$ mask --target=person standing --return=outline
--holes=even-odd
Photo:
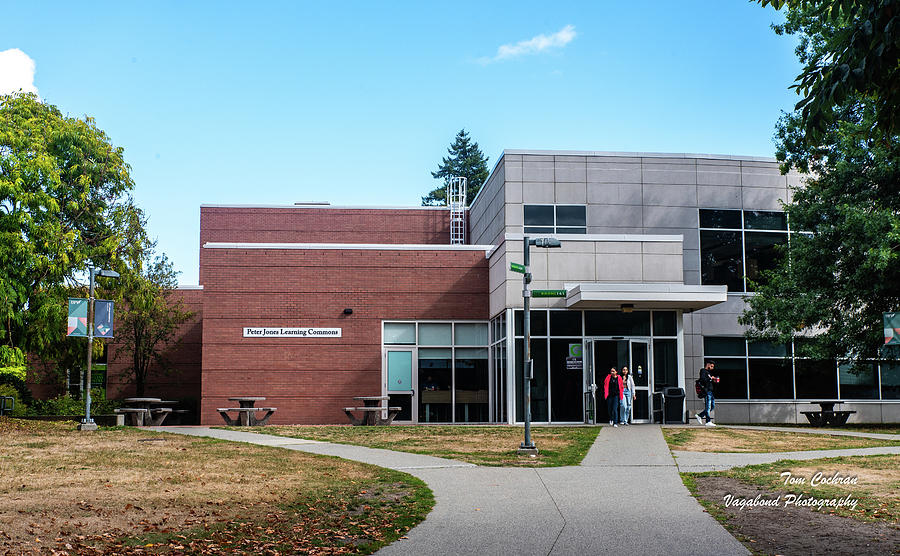
[[[719,382],[719,377],[711,374],[715,368],[714,361],[707,360],[706,364],[700,372],[699,382],[705,391],[705,406],[704,411],[699,413],[695,416],[698,422],[702,425],[705,418],[705,425],[709,427],[715,427],[711,414],[715,407],[714,384]]]
[[[635,384],[628,367],[624,366],[621,371],[621,379],[623,387],[623,396],[620,411],[621,412],[620,421],[625,425],[629,425],[631,421],[632,408],[635,390]]]
[[[607,402],[608,413],[610,418],[610,424],[618,428],[619,416],[619,410],[620,402],[623,398],[623,386],[621,378],[617,375],[617,371],[613,366],[604,381],[604,395]]]

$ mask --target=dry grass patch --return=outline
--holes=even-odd
[[[746,453],[778,452],[862,448],[900,445],[898,441],[881,440],[855,437],[783,432],[716,428],[663,428],[663,433],[671,449],[678,450],[704,452],[723,452]]]
[[[549,466],[576,465],[580,463],[597,436],[601,427],[532,427],[532,439],[539,450],[538,457],[520,456],[515,452],[525,436],[522,427],[502,426],[455,426],[437,425],[370,427],[334,426],[296,426],[268,426],[263,433],[387,449],[453,459],[481,465],[502,466]]]
[[[433,502],[424,484],[410,476],[358,463],[275,448],[119,428],[88,433],[76,431],[74,424],[0,419],[0,436],[3,440],[0,464],[0,553],[48,552],[66,550],[75,553],[119,553],[132,551],[131,544],[151,544],[154,551],[192,551],[202,545],[212,553],[253,552],[263,543],[288,551],[365,552],[397,537],[425,515]],[[354,513],[373,514],[369,517],[347,517]]]

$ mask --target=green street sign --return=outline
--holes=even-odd
[[[524,265],[517,263],[511,262],[510,265],[510,270],[514,272],[525,274],[526,272],[526,268]]]
[[[532,290],[532,297],[566,297],[566,290]]]

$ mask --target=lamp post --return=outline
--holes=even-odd
[[[119,273],[111,270],[97,269],[91,265],[88,267],[89,273],[89,296],[87,325],[88,331],[86,393],[85,402],[85,417],[78,426],[78,430],[97,430],[97,426],[91,417],[91,390],[92,368],[92,346],[94,335],[94,302],[95,276],[115,278],[119,278]]]
[[[527,287],[532,278],[530,271],[530,245],[542,248],[561,248],[560,240],[553,238],[538,238],[532,239],[525,235],[523,244],[524,250],[524,263],[525,271],[523,275],[523,294],[524,309],[523,313],[524,343],[523,376],[524,417],[525,437],[518,450],[518,454],[536,455],[538,451],[531,438],[531,381],[533,377],[533,362],[531,357],[530,336],[530,303],[531,293]]]

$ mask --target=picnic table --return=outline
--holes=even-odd
[[[277,409],[273,407],[255,407],[255,403],[259,401],[263,401],[267,398],[260,396],[237,396],[228,398],[229,401],[237,401],[240,407],[224,408],[217,408],[217,410],[223,418],[228,426],[265,426],[271,417]],[[261,418],[257,418],[256,414],[263,411],[268,412]],[[228,412],[237,412],[237,418],[231,418]]]
[[[800,412],[806,416],[811,425],[816,426],[841,426],[846,424],[850,415],[856,413],[856,411],[835,411],[833,406],[843,404],[843,401],[820,401],[816,402],[811,402],[820,405],[821,411],[806,411]]]
[[[177,403],[177,401],[169,400],[162,400],[161,398],[141,397],[135,397],[133,398],[124,398],[124,402],[130,404],[130,407],[119,408],[115,410],[116,413],[125,414],[127,424],[134,426],[160,426],[173,411],[172,407],[153,407],[163,405],[172,405]]]
[[[389,396],[359,396],[352,398],[356,401],[363,401],[363,407],[345,407],[344,410],[350,421],[355,426],[370,425],[371,426],[391,424],[393,420],[402,409],[401,407],[386,407]],[[362,412],[361,417],[357,417],[354,413],[356,411]],[[388,412],[385,418],[385,412]]]

